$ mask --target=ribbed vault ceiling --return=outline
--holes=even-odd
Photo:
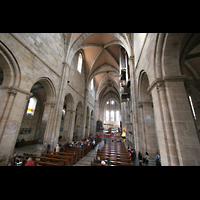
[[[86,68],[87,79],[89,84],[92,78],[94,78],[95,85],[95,89],[97,92],[97,98],[100,98],[101,102],[108,93],[117,95],[110,95],[114,97],[119,96],[119,50],[121,46],[128,49],[128,34],[104,33],[95,33],[91,34],[81,33],[67,33],[66,35],[68,46],[68,60],[73,59],[71,58],[76,52],[81,50],[84,54],[84,60]]]

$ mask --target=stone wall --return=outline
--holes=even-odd
[[[1,119],[0,136],[0,161],[1,165],[5,164],[12,153],[14,149],[15,143],[17,138],[25,138],[25,140],[29,140],[37,138],[43,133],[43,149],[45,149],[47,144],[50,142],[55,146],[60,132],[62,112],[65,97],[67,94],[71,94],[73,101],[73,107],[71,111],[73,114],[76,110],[76,106],[81,101],[84,109],[84,104],[89,106],[91,112],[94,108],[95,96],[93,91],[88,91],[89,101],[85,100],[86,75],[84,64],[83,65],[81,75],[77,70],[77,55],[74,56],[70,65],[64,61],[65,54],[63,38],[63,34],[57,33],[15,33],[11,34],[7,33],[0,33],[1,54],[0,61],[4,76],[3,84],[0,87],[0,92],[1,96],[0,103],[1,110],[0,115]],[[34,116],[27,116],[26,111],[27,101],[32,94],[30,92],[35,83],[40,83],[44,88],[46,93],[45,102],[38,102]],[[72,141],[74,125],[74,120],[72,120],[68,139]],[[31,128],[31,133],[26,134],[21,130]],[[97,120],[93,120],[94,126],[95,126]],[[84,133],[81,128],[82,138]],[[76,115],[72,115],[73,119]],[[84,127],[83,123],[81,126]]]

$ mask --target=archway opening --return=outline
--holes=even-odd
[[[74,103],[73,98],[70,93],[65,96],[65,99],[62,112],[61,122],[59,138],[63,140],[63,141],[67,140],[68,141],[70,140],[70,136],[72,125],[73,111],[73,107]],[[61,136],[63,137],[60,137]]]
[[[149,82],[147,74],[143,71],[142,71],[140,75],[139,94],[139,111],[138,115],[139,129],[139,139],[140,143],[139,145],[140,151],[144,156],[146,152],[148,152],[150,157],[149,158],[150,165],[154,163],[155,153],[158,149],[158,144],[157,137],[155,120],[154,113],[152,97],[150,93],[147,90],[149,86]]]
[[[16,146],[21,146],[20,143],[21,142],[35,141],[35,143],[43,143],[45,129],[46,125],[42,124],[42,119],[44,108],[44,103],[46,100],[46,91],[42,84],[40,82],[36,82],[32,87],[30,91],[33,94],[29,98],[26,105],[21,125],[17,139],[17,140],[20,144]]]
[[[104,107],[104,129],[106,130],[110,128],[113,129],[118,130],[118,129],[120,126],[121,114],[120,110],[120,106],[118,102],[114,98],[110,98],[109,100],[105,102]]]
[[[82,129],[81,124],[82,124],[81,119],[83,115],[83,109],[82,102],[80,102],[77,104],[76,111],[75,120],[74,127],[73,140],[81,140],[82,138],[81,131],[81,127]]]

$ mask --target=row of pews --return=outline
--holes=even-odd
[[[91,166],[133,166],[131,162],[131,160],[128,153],[126,148],[123,142],[117,142],[117,140],[115,140],[107,139],[107,142],[96,157],[97,160],[97,157],[100,157],[101,162],[103,159],[103,161],[108,164],[104,164],[94,163],[95,159],[95,157],[93,161],[91,161]]]
[[[32,155],[32,159],[36,166],[72,166],[75,164],[89,152],[93,149],[93,144],[89,146],[87,145],[83,145],[81,149],[79,148],[65,148],[65,152],[56,152],[54,148],[54,151],[49,150],[48,153],[41,153],[41,156]],[[21,166],[25,166],[25,165],[27,162],[27,157],[24,157],[23,161]],[[95,140],[95,147],[101,139],[97,138]]]

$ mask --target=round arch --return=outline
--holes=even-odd
[[[33,84],[33,85],[38,82],[39,83],[41,83],[43,87],[44,87],[47,94],[46,101],[46,103],[54,103],[55,105],[56,99],[56,92],[55,87],[52,81],[47,77],[41,77],[37,79]]]
[[[17,62],[17,61],[14,56],[8,48],[0,41],[0,65],[2,69],[3,76],[3,80],[1,85],[3,86],[7,86],[18,87],[20,86],[21,79],[21,75],[19,66]]]

